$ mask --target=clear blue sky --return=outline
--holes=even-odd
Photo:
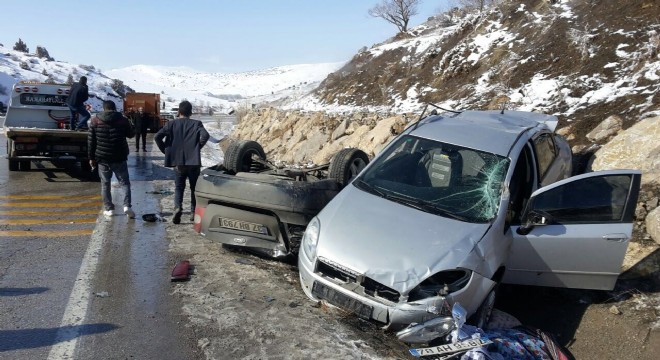
[[[37,45],[44,46],[55,59],[75,64],[92,65],[103,70],[107,70],[139,64],[173,66],[188,66],[202,71],[232,73],[286,65],[343,61],[348,60],[362,47],[382,42],[396,34],[396,27],[379,18],[370,17],[366,12],[381,0],[151,0],[116,0],[110,1],[88,0],[27,1],[17,0],[4,0],[0,9],[0,43],[11,49],[19,37],[28,45],[30,52],[34,52]],[[420,24],[447,4],[447,0],[423,0],[418,9],[420,13],[411,20],[411,27]]]

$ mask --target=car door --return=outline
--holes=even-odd
[[[502,283],[609,290],[614,288],[632,233],[632,223],[640,186],[641,172],[636,170],[610,170],[583,174],[560,181],[537,190],[532,194],[523,215],[522,225],[512,225],[510,229],[513,240]]]

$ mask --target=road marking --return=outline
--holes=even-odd
[[[55,231],[51,230],[47,231],[28,231],[16,230],[0,231],[0,237],[57,237],[74,236],[91,235],[94,230],[92,229],[83,229],[79,230],[69,230]]]
[[[4,195],[0,197],[0,199],[15,200],[64,200],[73,198],[69,195]],[[76,195],[75,198],[77,200],[101,200],[101,195]]]
[[[69,202],[12,202],[0,203],[0,206],[4,207],[27,208],[68,208],[91,207],[99,207],[102,202],[94,201],[92,202],[79,202],[75,203]]]
[[[90,297],[92,293],[92,283],[98,264],[105,232],[109,222],[105,221],[99,221],[96,228],[91,236],[88,248],[83,258],[79,272],[77,276],[59,328],[56,337],[55,345],[51,349],[49,353],[48,360],[73,359],[73,357],[77,342],[81,332],[81,326],[85,320]]]
[[[0,219],[0,225],[24,225],[47,224],[67,224],[90,223],[95,223],[98,218],[83,218],[81,219]]]
[[[98,215],[99,211],[98,209],[88,210],[82,210],[64,211],[58,212],[52,211],[30,210],[0,211],[0,215],[15,216],[26,216],[37,215],[41,216],[72,215]]]

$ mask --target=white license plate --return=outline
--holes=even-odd
[[[447,354],[456,352],[461,351],[465,351],[474,348],[480,347],[492,343],[492,341],[485,339],[471,339],[460,342],[454,343],[425,348],[413,349],[408,349],[413,356],[418,357]]]
[[[225,228],[243,231],[258,233],[266,235],[268,234],[268,230],[264,225],[248,222],[233,219],[225,218],[219,218],[219,226]]]

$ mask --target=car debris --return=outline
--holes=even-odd
[[[464,111],[422,116],[382,150],[357,177],[324,207],[309,223],[303,236],[298,262],[301,286],[307,296],[353,312],[362,318],[373,321],[390,330],[399,331],[414,323],[416,327],[398,335],[407,342],[448,335],[452,320],[449,308],[458,302],[466,308],[471,323],[481,328],[487,323],[494,306],[499,283],[610,290],[614,287],[632,232],[632,222],[640,185],[641,172],[637,170],[612,170],[588,173],[571,177],[572,159],[569,143],[555,132],[557,117],[530,112],[502,110],[498,111]]]
[[[184,260],[177,263],[173,269],[171,277],[171,282],[180,281],[188,281],[192,272],[192,268],[189,260]]]

